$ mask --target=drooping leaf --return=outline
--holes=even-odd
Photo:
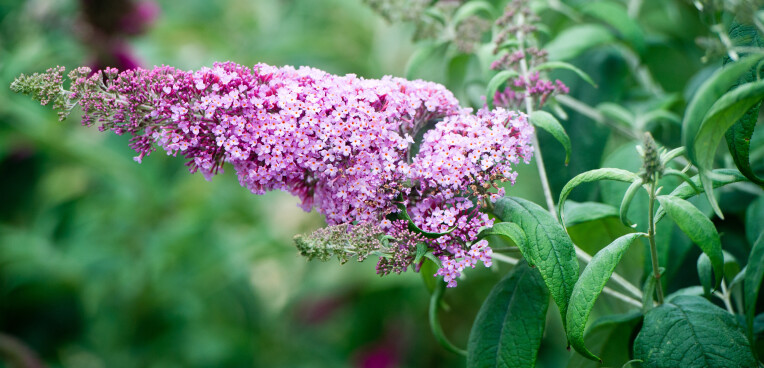
[[[626,127],[630,127],[634,126],[635,120],[635,116],[630,111],[619,105],[614,103],[606,102],[596,106],[597,110],[601,112],[605,117],[617,122]]]
[[[565,162],[566,166],[569,162],[571,151],[571,141],[564,128],[554,116],[544,111],[538,110],[540,111],[534,111],[530,116],[530,122],[534,125],[548,132],[562,145],[565,150],[566,155]]]
[[[747,180],[738,170],[732,169],[717,169],[712,171],[713,188],[718,188],[730,184]],[[669,195],[670,196],[686,199],[690,198],[698,194],[691,186],[686,183],[682,183],[673,190]],[[665,210],[663,207],[659,207],[658,211],[656,212],[655,221],[658,222],[665,216]],[[701,181],[697,175],[691,178],[692,182],[703,192],[704,188],[699,186]]]
[[[604,22],[618,31],[623,38],[627,41],[638,54],[642,54],[645,49],[645,45],[644,34],[639,24],[629,16],[624,6],[619,3],[611,1],[597,1],[595,2],[589,2],[581,9],[584,14],[591,16]]]
[[[555,38],[543,47],[548,51],[549,59],[554,61],[571,59],[586,51],[607,43],[612,42],[614,38],[611,32],[603,26],[594,24],[583,24],[568,28],[559,33]]]
[[[425,285],[425,286],[429,293],[433,292],[436,286],[438,279],[434,276],[439,268],[437,264],[428,258],[425,258],[423,261],[419,271]]]
[[[625,182],[631,182],[637,180],[639,176],[629,171],[615,168],[600,168],[579,174],[569,181],[563,188],[560,195],[558,205],[558,214],[561,223],[565,223],[562,216],[564,209],[563,207],[565,200],[573,189],[577,186],[583,183],[599,181],[600,180],[613,180]]]
[[[569,299],[574,285],[578,277],[579,267],[573,244],[564,229],[549,212],[535,203],[517,197],[504,197],[496,202],[494,212],[497,217],[503,221],[516,223],[525,233],[527,239],[529,260],[537,267],[558,307],[559,307],[564,324]]]
[[[628,219],[628,212],[631,202],[639,189],[640,189],[643,183],[643,179],[639,178],[630,185],[626,191],[622,200],[619,212],[619,216],[622,223],[627,226],[631,226],[632,224]]]
[[[479,311],[470,334],[468,345],[467,367],[535,367],[536,358],[545,326],[547,309],[549,301],[549,292],[538,270],[520,261],[508,275],[495,285]]]
[[[671,196],[658,196],[658,200],[665,209],[667,213],[678,226],[694,243],[698,245],[701,249],[709,258],[713,267],[715,280],[714,284],[717,289],[723,277],[723,267],[724,263],[722,250],[719,235],[714,225],[703,213],[690,203],[680,198]]]
[[[565,211],[564,215],[565,221],[565,227],[568,228],[584,222],[594,221],[609,217],[613,217],[618,216],[618,210],[614,207],[607,204],[596,202],[585,202],[581,203],[570,201],[566,201]]]
[[[743,112],[750,108],[750,98],[745,97],[745,92],[752,93],[751,87],[737,93],[738,88],[732,91],[733,95],[727,95],[723,102],[718,101],[738,80],[741,76],[747,72],[764,57],[764,55],[750,55],[717,71],[700,86],[687,107],[682,125],[682,143],[687,149],[687,153],[690,159],[700,170],[700,179],[710,203],[719,217],[724,218],[712,193],[712,180],[706,173],[711,169],[710,164],[721,136],[739,116],[732,121],[721,131],[720,126],[727,122],[713,122],[705,123],[710,115],[711,106],[714,105],[715,114],[722,114],[729,109],[734,112],[749,104]],[[704,124],[708,127],[703,129],[703,137],[700,136],[701,129]],[[720,133],[718,139],[714,140],[716,131]],[[725,114],[729,119],[736,114]],[[735,103],[735,98],[740,98],[739,103]]]
[[[489,106],[493,106],[493,102],[494,96],[500,86],[506,82],[511,78],[518,77],[518,72],[511,70],[505,70],[498,73],[491,78],[488,83],[486,89],[486,102]]]
[[[754,344],[753,331],[753,324],[755,313],[755,309],[756,303],[760,290],[761,283],[764,276],[764,232],[762,232],[752,248],[746,268],[745,272],[744,291],[744,295],[748,336],[752,345]]]
[[[446,284],[442,279],[438,279],[434,290],[430,298],[429,311],[429,323],[433,334],[436,340],[440,344],[446,349],[454,353],[466,356],[467,352],[455,346],[445,335],[439,322],[438,313],[441,303],[442,298],[446,288]]]
[[[764,179],[757,177],[752,168],[750,162],[750,141],[753,135],[757,121],[759,116],[760,104],[754,104],[743,116],[728,129],[725,135],[728,148],[735,163],[739,170],[750,180],[760,185],[764,186]],[[764,41],[756,26],[739,22],[735,19],[730,28],[730,38],[735,45],[747,47],[760,47],[764,46]],[[758,77],[755,69],[750,71],[740,78],[739,82],[745,83],[754,81]]]
[[[642,314],[639,310],[634,310],[624,314],[617,314],[609,315],[596,319],[587,330],[585,334],[585,341],[586,345],[591,351],[602,359],[602,364],[586,358],[579,354],[573,354],[568,363],[567,368],[599,368],[603,366],[610,367],[617,367],[629,361],[631,353],[630,341],[633,337],[632,332],[642,320]]]
[[[631,233],[620,237],[594,255],[592,259],[583,271],[575,285],[572,292],[567,313],[567,333],[571,346],[582,355],[593,360],[601,360],[595,355],[584,345],[584,332],[590,314],[595,302],[629,245],[637,238],[645,235],[641,233]]]
[[[647,368],[658,367],[710,367],[756,367],[757,363],[752,354],[743,330],[734,316],[701,297],[695,296],[677,296],[658,307],[652,309],[645,316],[643,326],[634,343],[634,357],[643,360],[642,366]]]
[[[597,86],[590,76],[580,69],[573,65],[569,63],[560,61],[549,61],[538,65],[532,68],[531,71],[538,71],[552,69],[563,69],[572,71],[585,81],[596,88]]]
[[[483,230],[478,234],[477,239],[481,239],[493,235],[506,237],[514,242],[523,254],[527,261],[533,266],[533,261],[530,260],[530,255],[526,236],[523,230],[516,224],[508,222],[500,222],[495,224],[490,228]]]
[[[709,258],[705,253],[701,253],[697,261],[697,269],[699,278],[704,291],[704,295],[708,298],[710,297],[713,286],[713,273],[712,266],[711,262]]]

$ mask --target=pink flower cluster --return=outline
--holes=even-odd
[[[169,154],[186,156],[191,172],[200,171],[208,178],[217,173],[225,162],[231,163],[241,184],[257,195],[275,189],[287,191],[300,198],[305,211],[313,208],[325,215],[328,225],[373,223],[399,242],[394,257],[381,261],[380,273],[404,271],[412,262],[417,242],[424,242],[444,264],[438,275],[448,275],[451,287],[462,270],[479,259],[490,265],[490,248],[483,242],[472,245],[479,229],[493,223],[479,208],[504,194],[494,182],[516,180],[512,166],[522,160],[528,162],[532,154],[531,139],[533,132],[524,115],[499,109],[471,114],[469,109],[460,108],[454,96],[439,84],[388,77],[377,80],[360,78],[353,75],[335,76],[313,68],[272,67],[261,63],[251,69],[227,61],[192,73],[168,67],[120,72],[112,69],[87,77],[87,70],[74,71],[71,99],[78,99],[85,113],[83,124],[102,123],[101,129],[133,134],[131,145],[138,153],[137,162],[153,151],[156,144]],[[434,239],[411,233],[409,222],[398,210],[402,204],[416,226],[425,232],[448,233]]]

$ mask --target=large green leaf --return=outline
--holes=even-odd
[[[494,212],[497,217],[503,221],[517,223],[525,233],[528,244],[528,253],[525,257],[537,267],[558,307],[564,324],[567,311],[568,301],[579,274],[579,265],[577,261],[573,244],[565,230],[548,211],[534,203],[520,198],[512,197],[504,197],[496,202]]]
[[[547,308],[549,303],[549,292],[538,270],[530,267],[524,262],[519,262],[508,275],[495,285],[479,311],[470,334],[468,345],[467,367],[534,367],[545,325]]]
[[[541,128],[551,134],[554,138],[560,142],[564,149],[566,154],[565,159],[565,166],[569,163],[571,152],[571,141],[564,128],[554,116],[544,111],[534,111],[530,116],[530,122],[534,125]]]
[[[643,367],[681,367],[685,368],[702,367],[756,367],[757,363],[751,352],[750,347],[742,329],[735,317],[700,296],[677,296],[664,304],[649,311],[645,316],[643,326],[635,341],[634,348],[634,357],[643,361]]]
[[[725,136],[729,150],[736,165],[741,172],[750,180],[760,185],[764,185],[764,179],[758,178],[751,167],[750,160],[750,141],[753,135],[757,121],[759,116],[760,104],[755,104],[726,132]],[[764,46],[764,40],[758,30],[754,25],[741,23],[735,20],[730,28],[730,38],[737,46],[760,47]],[[755,69],[741,77],[741,82],[752,82],[758,77]]]
[[[597,1],[595,2],[589,2],[581,9],[584,14],[591,16],[604,22],[618,31],[625,40],[640,54],[644,52],[645,46],[644,34],[639,24],[629,16],[624,6],[617,2],[611,1]]]
[[[698,245],[709,258],[713,267],[715,279],[714,287],[718,288],[723,277],[723,272],[724,260],[719,235],[714,225],[703,213],[690,203],[680,198],[669,196],[658,196],[658,200],[672,219],[678,226],[694,243]]]
[[[574,188],[582,183],[593,182],[601,180],[613,180],[625,182],[631,182],[639,179],[638,175],[626,170],[611,168],[600,168],[579,174],[569,181],[563,188],[560,195],[558,205],[558,214],[561,223],[564,223],[563,215],[564,211],[564,202]]]
[[[601,360],[595,355],[584,345],[584,332],[592,309],[596,300],[625,252],[635,239],[646,234],[640,233],[632,233],[621,236],[599,252],[595,254],[580,276],[572,292],[567,313],[567,333],[571,346],[582,355],[593,360]]]
[[[753,324],[755,313],[755,306],[759,293],[762,280],[764,276],[764,233],[763,231],[754,245],[749,257],[748,264],[745,271],[744,294],[747,328],[749,339],[752,345],[754,344],[753,335]]]
[[[583,24],[568,28],[559,33],[555,38],[544,46],[548,53],[550,60],[568,60],[573,58],[584,52],[603,44],[609,43],[614,40],[612,33],[604,26],[593,24]]]
[[[503,236],[513,241],[527,260],[530,259],[527,240],[526,236],[523,230],[516,224],[508,222],[500,222],[494,224],[492,227],[481,231],[478,235],[477,239],[482,239],[493,235],[496,236]],[[528,262],[533,265],[532,261]]]
[[[751,55],[729,65],[713,74],[707,81],[702,84],[691,100],[686,110],[682,126],[682,143],[687,149],[687,153],[691,161],[700,168],[700,178],[710,203],[719,217],[723,218],[721,211],[711,192],[712,182],[707,172],[711,169],[711,162],[721,136],[739,117],[738,116],[728,124],[724,121],[716,122],[707,120],[712,114],[708,113],[713,104],[714,115],[726,115],[728,119],[736,115],[731,113],[724,113],[728,109],[733,112],[748,106],[743,112],[747,111],[751,105],[750,98],[746,97],[746,93],[755,94],[755,88],[750,87],[739,92],[735,89],[722,103],[720,99],[730,88],[735,85],[739,78],[750,70],[764,55]],[[717,131],[720,136],[714,141]],[[727,124],[723,130],[719,127]],[[741,99],[737,104],[735,98]],[[703,137],[699,135],[703,129]],[[707,128],[701,128],[704,124]]]
[[[642,313],[637,310],[624,314],[611,314],[595,320],[587,330],[585,334],[585,342],[587,347],[598,356],[602,359],[602,364],[583,357],[580,353],[571,355],[567,368],[599,368],[603,366],[610,367],[619,367],[630,360],[631,350],[630,342],[633,338],[633,331],[642,320]]]

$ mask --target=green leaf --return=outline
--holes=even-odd
[[[466,2],[456,10],[452,19],[452,23],[455,27],[470,16],[477,14],[481,12],[485,13],[489,18],[493,18],[494,11],[494,7],[490,3],[486,1],[479,0],[477,1],[470,1]]]
[[[645,316],[643,326],[634,343],[634,357],[643,360],[642,366],[647,368],[654,367],[756,367],[757,363],[751,352],[750,347],[742,329],[735,317],[700,296],[677,296],[670,301],[649,311]]]
[[[486,94],[486,102],[489,106],[493,106],[493,102],[494,96],[500,86],[504,83],[511,78],[517,77],[519,75],[516,71],[510,70],[505,70],[498,73],[491,78],[487,85]]]
[[[581,203],[570,201],[566,201],[565,211],[564,215],[565,221],[565,227],[568,228],[583,223],[591,221],[596,221],[605,218],[618,216],[618,210],[614,207],[607,204],[596,202],[585,202]]]
[[[697,261],[697,269],[700,281],[703,288],[704,294],[708,299],[711,295],[711,290],[713,287],[713,273],[711,261],[705,253],[701,253]]]
[[[477,239],[482,239],[492,235],[505,237],[513,241],[520,250],[524,257],[528,260],[530,259],[526,236],[522,229],[516,224],[509,222],[500,222],[494,224],[491,228],[485,229],[478,234]],[[533,265],[532,261],[528,262]]]
[[[540,111],[534,111],[530,116],[530,122],[534,125],[539,127],[551,134],[557,141],[561,143],[565,150],[566,155],[565,162],[566,166],[569,162],[571,151],[571,141],[564,128],[555,117],[547,112],[538,110]]]
[[[601,360],[585,346],[584,339],[585,327],[594,304],[624,253],[635,239],[646,234],[640,233],[631,233],[619,237],[606,247],[594,255],[592,259],[581,274],[572,292],[567,313],[567,333],[571,346],[583,356],[593,360]]]
[[[466,351],[457,347],[450,342],[443,331],[438,318],[438,312],[441,302],[442,297],[445,291],[446,283],[441,279],[437,279],[437,284],[432,295],[431,295],[429,307],[429,321],[432,333],[439,344],[449,351],[461,355],[467,355]]]
[[[724,218],[712,193],[712,182],[706,172],[711,169],[711,163],[721,136],[737,118],[732,121],[722,130],[719,128],[727,122],[706,122],[711,115],[709,111],[713,105],[714,115],[721,114],[731,116],[723,112],[729,109],[733,112],[748,103],[750,99],[745,97],[744,92],[752,92],[751,88],[738,92],[733,91],[735,95],[726,95],[722,103],[720,99],[738,80],[742,76],[764,57],[764,55],[750,55],[717,71],[700,86],[687,107],[682,125],[682,143],[687,149],[687,153],[690,159],[700,169],[700,178],[710,203],[719,217]],[[739,104],[735,104],[734,98],[742,98]],[[702,130],[704,135],[700,135],[703,124],[708,126]],[[713,135],[719,131],[718,139]]]
[[[441,236],[446,235],[454,231],[458,226],[455,226],[445,232],[439,233],[428,232],[423,230],[416,225],[410,217],[405,206],[403,204],[399,204],[398,207],[400,211],[399,212],[403,219],[408,221],[408,227],[410,231],[420,234],[425,237],[431,239],[435,239]]]
[[[537,267],[558,307],[564,324],[569,299],[574,285],[578,277],[579,267],[573,244],[565,230],[548,211],[534,203],[520,198],[512,197],[505,197],[498,200],[495,205],[494,214],[503,221],[516,223],[522,228],[526,235],[528,244],[528,253],[525,257]]]
[[[619,216],[622,223],[627,226],[632,226],[631,222],[628,219],[628,212],[631,202],[639,189],[640,189],[643,183],[643,179],[639,178],[630,185],[627,189],[622,200],[619,212]]]
[[[639,179],[639,176],[629,171],[615,168],[601,168],[582,173],[576,176],[567,183],[563,188],[559,198],[558,207],[558,215],[561,223],[565,223],[562,215],[564,212],[564,202],[574,188],[583,183],[593,182],[601,180],[613,180],[625,182],[632,182]]]
[[[587,330],[585,334],[585,342],[587,347],[602,359],[603,363],[595,362],[586,358],[579,354],[574,354],[570,357],[567,368],[599,368],[603,366],[610,367],[617,367],[629,361],[631,353],[630,343],[633,338],[633,332],[642,319],[642,313],[636,309],[624,314],[612,314],[596,319]]]
[[[522,260],[509,274],[496,284],[482,306],[472,327],[468,344],[467,367],[534,367],[545,326],[547,309],[549,302],[549,292],[538,270],[530,267]]]
[[[718,188],[729,184],[747,180],[738,170],[732,169],[717,169],[712,171],[712,180],[713,188]],[[676,187],[669,195],[669,196],[687,199],[699,194],[689,184],[685,182]],[[665,216],[665,210],[663,207],[659,207],[655,217],[656,224]],[[703,187],[697,187],[701,184],[699,178],[697,175],[691,178],[692,181],[701,192],[705,191]]]
[[[683,199],[676,197],[663,195],[656,198],[665,209],[667,213],[678,226],[694,243],[698,245],[709,258],[713,267],[715,282],[715,288],[718,288],[724,275],[723,270],[724,260],[719,235],[713,223],[699,210],[695,206]]]
[[[583,24],[568,28],[562,31],[551,41],[543,47],[548,51],[549,59],[554,61],[561,60],[568,60],[574,58],[584,52],[604,44],[612,42],[614,38],[611,32],[603,26],[594,24]]]
[[[434,276],[439,268],[437,264],[430,259],[429,258],[425,258],[420,268],[419,272],[427,289],[429,293],[433,293],[437,283],[438,279]]]
[[[642,305],[643,305],[642,309],[643,313],[647,313],[651,309],[654,307],[654,297],[656,285],[656,280],[655,276],[651,271],[646,277],[646,279],[643,285]],[[664,268],[660,266],[659,271],[662,276]]]
[[[764,230],[764,196],[758,196],[760,197],[751,203],[746,210],[745,221],[746,237],[749,243],[750,244],[754,244],[758,237]]]
[[[625,40],[629,42],[633,48],[638,54],[642,54],[645,50],[645,45],[644,34],[639,24],[629,16],[625,8],[619,3],[608,1],[598,1],[594,2],[589,2],[581,9],[584,14],[591,16],[604,22],[618,31]]]
[[[432,43],[425,46],[418,47],[409,59],[405,68],[405,75],[407,79],[414,79],[414,77],[417,73],[420,67],[428,60],[434,58],[438,55],[444,54],[450,44],[446,41],[441,41]]]
[[[596,88],[597,86],[591,77],[586,73],[580,69],[569,63],[560,61],[549,61],[538,65],[532,68],[531,71],[538,71],[550,69],[564,69],[572,71],[585,81]]]
[[[760,185],[764,186],[764,179],[757,177],[752,168],[750,162],[750,141],[753,135],[757,121],[759,116],[760,104],[756,104],[746,112],[725,134],[726,142],[734,162],[740,171],[751,181]],[[764,44],[764,40],[754,25],[741,23],[735,20],[730,27],[730,39],[738,46],[761,48]],[[758,70],[753,70],[741,77],[740,82],[750,82],[756,79]]]
[[[753,331],[753,322],[755,314],[755,308],[760,289],[761,283],[764,276],[764,231],[758,238],[751,251],[745,271],[744,290],[744,295],[748,336],[752,345],[754,344]]]

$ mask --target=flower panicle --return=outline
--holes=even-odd
[[[453,95],[440,84],[389,77],[377,80],[360,78],[354,75],[335,76],[313,68],[274,67],[262,63],[251,68],[228,62],[195,71],[183,71],[168,66],[122,71],[108,69],[91,74],[85,67],[70,73],[71,89],[62,94],[61,84],[63,69],[59,68],[42,77],[21,77],[13,89],[38,96],[42,103],[64,96],[59,104],[69,110],[78,104],[83,111],[83,125],[99,124],[99,130],[129,135],[138,162],[160,147],[169,155],[185,156],[190,172],[200,171],[208,178],[218,173],[226,162],[233,167],[241,185],[258,195],[271,190],[284,190],[298,197],[304,210],[315,209],[325,216],[329,226],[346,226],[327,230],[312,237],[302,236],[295,240],[301,252],[310,258],[326,259],[336,256],[342,261],[353,255],[362,259],[379,246],[375,240],[365,244],[361,236],[378,237],[366,224],[377,224],[395,246],[388,247],[378,265],[378,273],[402,272],[412,264],[417,242],[423,242],[434,255],[449,260],[461,251],[469,251],[479,229],[493,222],[479,210],[504,193],[495,183],[501,181],[515,182],[514,165],[531,160],[533,130],[525,115],[500,108],[490,111],[483,109],[476,114],[460,107]],[[398,204],[403,202],[417,228],[437,234],[456,229],[436,239],[420,239],[406,233],[409,223],[400,216]]]

